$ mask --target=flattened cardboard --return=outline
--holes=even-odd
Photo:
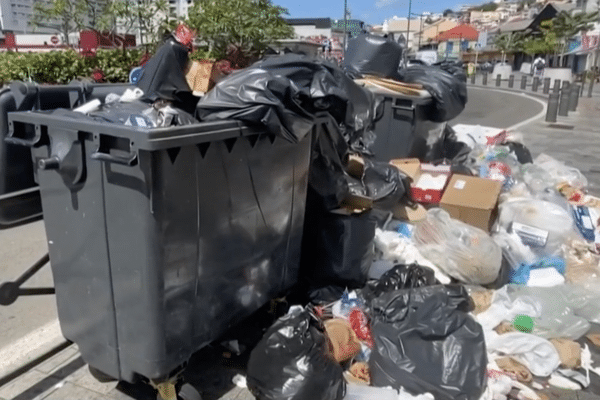
[[[404,159],[394,159],[389,162],[396,167],[402,172],[412,179],[413,182],[415,182],[417,177],[420,175],[421,167],[419,159],[415,158],[408,158]]]
[[[468,224],[489,232],[497,214],[497,205],[502,186],[501,182],[492,180],[455,174],[448,184],[440,202],[440,207],[447,211],[451,217],[462,221]]]

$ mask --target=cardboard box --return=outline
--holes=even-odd
[[[365,164],[364,160],[361,156],[353,154],[349,154],[346,166],[346,170],[349,175],[357,179],[362,179],[364,174]]]
[[[461,221],[489,232],[494,221],[497,215],[497,208],[498,200],[502,187],[502,182],[486,179],[461,175],[454,175],[451,179],[440,202],[440,207],[447,211],[452,217]]]
[[[390,163],[398,168],[402,172],[412,179],[414,183],[416,177],[420,174],[421,168],[421,164],[418,158],[407,158],[405,159],[399,159],[391,160]]]
[[[221,70],[216,62],[208,60],[202,60],[200,61],[193,61],[186,75],[186,79],[193,92],[200,93],[205,93],[212,89],[216,83],[225,75]]]
[[[445,189],[451,174],[451,170],[449,165],[443,165],[435,166],[431,164],[421,164],[420,172],[417,179],[415,179],[411,187],[411,194],[414,201],[425,204],[438,204],[441,200]]]

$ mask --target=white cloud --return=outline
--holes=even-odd
[[[393,4],[398,2],[398,0],[379,0],[375,2],[375,7],[379,9]]]

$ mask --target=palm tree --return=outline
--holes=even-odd
[[[580,32],[593,29],[594,25],[598,18],[598,12],[590,13],[580,13],[572,15],[564,11],[560,11],[552,21],[552,30],[556,36],[560,51],[559,62],[562,66],[562,61],[566,48],[568,40]]]
[[[525,34],[521,32],[510,32],[501,34],[495,37],[494,43],[497,48],[503,52],[502,64],[505,62],[507,53],[513,53],[522,50]]]

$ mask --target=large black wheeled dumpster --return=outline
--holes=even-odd
[[[134,381],[141,376],[156,382],[164,381],[188,361],[191,354],[217,338],[226,330],[296,283],[298,274],[312,136],[329,120],[319,119],[312,132],[297,143],[291,143],[260,128],[229,120],[163,128],[148,129],[96,121],[75,112],[63,110],[51,112],[17,112],[9,115],[10,141],[30,148],[40,188],[60,322],[64,336],[78,345],[84,360],[94,368],[116,379]]]

